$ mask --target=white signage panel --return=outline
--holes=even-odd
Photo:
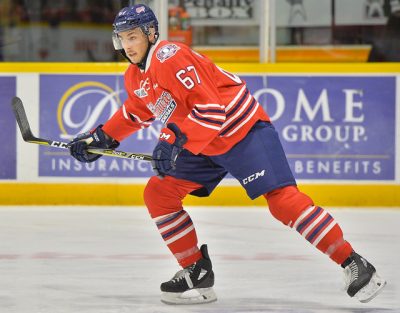
[[[276,3],[276,21],[278,27],[296,27],[319,26],[331,26],[332,18],[331,0],[278,0]]]
[[[386,24],[387,18],[385,10],[385,0],[335,0],[335,25],[375,25]]]

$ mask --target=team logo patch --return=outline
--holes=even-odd
[[[139,98],[143,98],[148,96],[148,94],[145,89],[141,88],[140,89],[134,90],[134,92]]]
[[[146,80],[141,80],[140,83],[140,88],[135,90],[134,89],[134,93],[140,98],[143,98],[147,96],[148,96],[148,94],[147,92],[150,88],[149,82],[149,78],[146,78]]]
[[[156,56],[158,60],[162,63],[166,60],[170,58],[175,55],[178,50],[181,48],[174,44],[167,44],[159,49],[157,52]]]
[[[136,8],[136,13],[146,12],[145,11],[145,7],[143,6]]]
[[[152,113],[156,116],[157,120],[159,120],[163,123],[165,124],[168,120],[174,111],[177,105],[175,101],[169,93],[165,91],[161,94],[161,95],[157,100],[155,104],[150,103],[146,105]]]

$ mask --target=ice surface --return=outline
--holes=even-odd
[[[144,207],[0,207],[0,313],[126,313],[131,312],[178,313],[182,312],[217,313],[293,312],[298,313],[326,312],[357,313],[400,312],[400,210],[378,209],[345,209],[329,210],[343,228],[346,237],[357,251],[375,265],[380,275],[388,280],[386,288],[377,298],[366,304],[362,304],[351,298],[342,290],[342,269],[313,247],[294,231],[284,226],[272,218],[267,209],[257,208],[232,208],[196,207],[186,208],[196,225],[199,242],[208,244],[216,276],[215,290],[219,299],[214,303],[202,305],[180,306],[170,306],[160,302],[159,283],[172,277],[179,268],[162,241],[155,226]]]

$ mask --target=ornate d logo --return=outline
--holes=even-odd
[[[63,95],[58,105],[57,114],[57,119],[59,127],[61,131],[60,138],[71,139],[76,135],[87,131],[110,118],[118,109],[121,105],[119,94],[124,90],[114,90],[105,84],[97,81],[85,81],[76,84],[69,88]]]

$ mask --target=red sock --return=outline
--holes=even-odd
[[[352,251],[351,245],[343,239],[343,233],[340,227],[330,214],[323,209],[314,205],[312,199],[298,190],[296,186],[290,186],[278,189],[264,195],[268,202],[269,208],[273,216],[279,220],[284,224],[296,230],[308,241],[321,251],[329,256],[335,263],[342,264],[348,258]]]
[[[330,214],[320,207],[312,206],[303,212],[290,226],[295,229],[307,240],[318,249],[329,256],[332,260],[339,264],[341,264],[348,258],[352,251],[352,247],[343,237],[343,233],[340,227]]]
[[[144,200],[151,216],[155,222],[158,229],[164,241],[181,266],[186,267],[198,261],[202,256],[198,246],[198,241],[194,225],[188,213],[182,208],[182,201],[186,195],[194,190],[201,188],[202,186],[196,183],[176,178],[167,175],[162,181],[156,177],[152,177],[147,184],[144,194]]]
[[[198,242],[196,232],[190,216],[185,210],[182,210],[177,212],[162,216],[163,217],[154,218],[154,220],[162,237],[170,250],[174,255],[181,266],[186,267],[198,261],[203,256],[197,246]]]

